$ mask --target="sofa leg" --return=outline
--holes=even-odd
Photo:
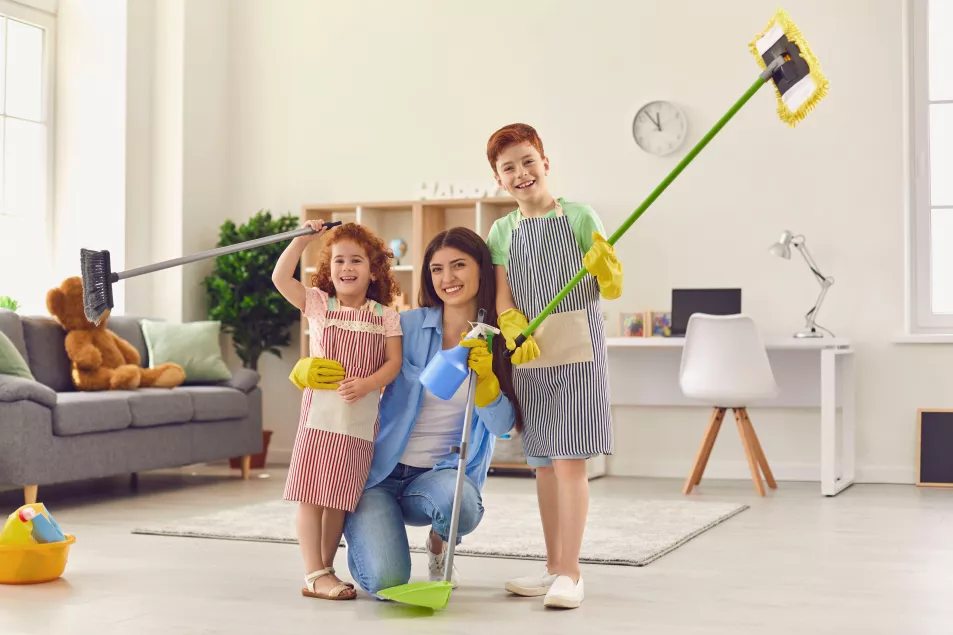
[[[242,480],[249,480],[250,471],[251,455],[244,455],[241,459],[241,470]]]
[[[38,485],[29,485],[24,487],[24,500],[25,504],[35,504],[37,501],[37,497]]]

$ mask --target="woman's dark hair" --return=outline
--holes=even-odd
[[[488,246],[478,234],[465,227],[454,227],[438,234],[431,240],[424,254],[418,303],[420,307],[442,306],[443,302],[437,294],[434,287],[430,267],[431,260],[436,252],[444,248],[454,248],[468,255],[474,259],[479,270],[479,287],[476,297],[478,307],[486,310],[485,323],[496,326],[498,319],[496,307],[496,279],[490,252]],[[522,412],[515,394],[512,375],[512,364],[504,354],[506,350],[504,337],[494,334],[492,339],[493,369],[502,390],[515,409],[515,427],[518,432],[522,429]]]

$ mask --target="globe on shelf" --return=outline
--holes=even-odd
[[[400,266],[400,260],[407,252],[407,243],[401,238],[395,238],[388,243],[389,248],[391,249],[394,255],[396,265]]]

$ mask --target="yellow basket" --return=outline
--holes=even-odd
[[[47,582],[60,577],[64,572],[67,562],[70,546],[76,542],[75,536],[66,533],[66,540],[54,543],[22,545],[0,545],[0,584],[31,584]]]

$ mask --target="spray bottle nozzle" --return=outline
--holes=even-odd
[[[485,338],[488,333],[500,334],[501,333],[500,329],[481,322],[470,322],[471,330],[466,336],[465,339],[481,338]]]

